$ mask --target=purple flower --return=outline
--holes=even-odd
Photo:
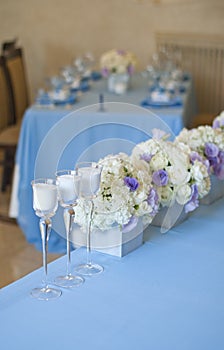
[[[121,49],[118,49],[117,52],[118,55],[124,56],[126,53],[126,51]]]
[[[190,156],[190,160],[193,165],[196,160],[197,160],[202,162],[203,160],[201,156],[197,152],[193,151],[194,152],[191,152]]]
[[[198,189],[196,184],[193,184],[191,187],[191,195],[190,199],[185,205],[185,211],[186,213],[190,212],[194,210],[199,206],[198,193]]]
[[[219,152],[219,150],[218,146],[217,146],[213,143],[207,143],[205,144],[205,148],[204,152],[208,159],[211,158],[217,157]]]
[[[161,169],[160,170],[153,172],[152,177],[153,182],[158,186],[166,186],[168,182],[169,178],[167,172],[165,170]]]
[[[221,118],[219,121],[218,118],[215,118],[213,122],[212,127],[215,129],[220,128],[224,126],[224,118]]]
[[[210,163],[208,159],[203,159],[197,152],[193,151],[192,153],[191,151],[190,158],[191,164],[195,164],[194,163],[196,160],[201,162],[205,165],[208,172],[209,174],[210,170]]]
[[[218,156],[219,162],[224,164],[224,151],[221,151],[220,149]]]
[[[129,232],[130,231],[135,228],[138,222],[138,218],[134,216],[132,216],[127,224],[124,224],[122,227],[122,232],[125,233]]]
[[[134,66],[131,64],[129,64],[127,68],[127,71],[129,75],[132,75],[134,72]]]
[[[109,72],[108,68],[104,67],[105,68],[102,68],[101,72],[104,77],[108,77],[109,76]]]
[[[140,155],[140,159],[146,161],[148,164],[150,162],[153,156],[152,154],[146,153],[142,153],[144,154]]]
[[[139,186],[139,184],[137,180],[137,179],[130,177],[125,177],[124,180],[124,182],[129,188],[132,192],[136,190]]]
[[[213,169],[215,176],[218,176],[216,177],[220,180],[224,180],[224,163],[222,163],[215,165],[213,168]]]
[[[219,162],[218,157],[211,157],[210,159],[209,157],[209,162],[210,166],[214,167],[215,166],[219,164]]]
[[[157,192],[154,188],[151,188],[147,198],[147,202],[153,209],[152,213],[150,214],[154,215],[158,212],[159,204],[159,198]]]
[[[213,122],[213,123],[212,127],[215,128],[213,129],[220,128],[220,124],[219,120],[215,119]]]

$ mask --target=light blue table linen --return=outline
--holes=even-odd
[[[102,264],[105,270],[102,274],[91,278],[87,278],[83,286],[72,290],[63,290],[61,298],[45,303],[34,299],[29,295],[31,289],[39,285],[42,277],[42,269],[37,270],[12,284],[0,290],[0,331],[2,348],[9,350],[21,349],[28,350],[53,349],[112,350],[116,349],[143,350],[222,350],[224,346],[224,334],[223,330],[224,318],[224,223],[223,219],[224,209],[224,200],[222,199],[212,205],[200,207],[189,219],[162,236],[157,227],[148,227],[145,233],[145,244],[141,247],[123,258],[118,258],[94,252],[94,260]],[[49,277],[51,281],[57,275],[65,271],[66,260],[64,256],[49,265]],[[72,253],[72,267],[85,258],[85,250],[81,248]]]
[[[18,203],[18,210],[17,221],[23,231],[28,242],[33,243],[37,249],[41,250],[41,244],[38,221],[32,208],[32,189],[30,184],[33,179],[39,177],[54,177],[55,169],[73,168],[77,160],[81,158],[95,161],[111,152],[115,154],[121,151],[126,151],[127,141],[129,151],[136,144],[149,138],[149,130],[150,120],[148,116],[154,115],[158,122],[155,126],[160,127],[161,123],[175,134],[181,130],[186,120],[189,120],[195,107],[194,94],[190,86],[184,98],[183,106],[148,110],[140,107],[140,102],[147,92],[147,88],[139,77],[132,82],[132,89],[123,96],[114,95],[106,92],[105,81],[101,80],[94,83],[90,91],[82,95],[79,102],[75,104],[73,110],[64,109],[60,107],[52,108],[34,106],[28,109],[24,116],[18,146],[16,160],[19,170],[19,183],[17,191]],[[102,113],[98,112],[99,106],[97,104],[100,93],[104,93],[104,100],[108,102],[109,99],[115,102],[135,106],[134,111],[130,116],[125,112],[110,110],[112,104],[105,103],[106,111]],[[60,252],[65,251],[65,240],[53,230],[49,244],[49,251]],[[74,137],[70,136],[70,143],[66,139],[67,144],[56,165],[52,163],[58,147],[61,141],[71,130]],[[124,140],[125,146],[121,142],[110,142],[111,139]],[[44,162],[39,162],[41,151]],[[84,110],[88,105],[93,106],[90,110]],[[44,154],[43,150],[43,144],[46,150]],[[63,121],[70,120],[70,124]],[[61,230],[65,228],[62,223]],[[56,137],[53,133],[57,130]],[[61,215],[60,209],[57,216]],[[186,110],[189,115],[186,117]]]

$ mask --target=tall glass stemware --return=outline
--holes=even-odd
[[[35,298],[42,300],[49,300],[57,298],[62,294],[60,290],[49,287],[48,283],[47,274],[47,262],[48,242],[52,225],[51,217],[55,215],[58,205],[57,182],[53,179],[36,179],[31,182],[32,187],[33,191],[33,207],[37,216],[41,218],[39,224],[42,242],[43,256],[44,279],[43,280],[44,285],[40,288],[35,288],[31,291],[31,295]]]
[[[64,220],[66,231],[67,253],[67,262],[66,275],[56,277],[54,282],[58,285],[62,287],[69,288],[79,286],[85,281],[82,277],[71,274],[71,256],[70,243],[72,227],[72,223],[74,222],[75,212],[74,208],[77,203],[77,200],[79,196],[80,188],[80,184],[81,176],[77,175],[74,170],[60,170],[56,172],[56,177],[58,184],[58,194],[59,202],[62,208],[64,208]]]
[[[87,232],[86,253],[87,251],[86,259],[86,263],[76,266],[76,272],[80,273],[80,274],[89,276],[101,273],[103,271],[103,267],[98,264],[92,262],[91,257],[91,235],[92,217],[94,210],[94,204],[93,200],[99,190],[101,178],[102,167],[97,164],[93,162],[81,162],[76,164],[76,170],[79,176],[81,174],[81,180],[80,197],[85,199],[85,206],[87,213]]]

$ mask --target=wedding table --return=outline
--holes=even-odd
[[[123,95],[117,95],[107,92],[105,80],[100,80],[93,83],[89,91],[85,92],[73,107],[68,108],[61,105],[53,107],[33,105],[26,111],[23,119],[17,151],[15,171],[10,209],[10,216],[16,218],[26,237],[29,242],[35,244],[37,249],[41,249],[41,243],[37,219],[32,208],[32,195],[31,180],[38,177],[54,177],[56,169],[72,168],[78,160],[89,160],[98,161],[99,158],[111,153],[115,154],[122,151],[129,153],[134,145],[149,138],[153,127],[162,128],[173,136],[189,123],[196,110],[194,91],[191,80],[186,83],[186,92],[182,95],[184,104],[170,107],[141,108],[140,104],[148,93],[146,82],[140,75],[133,78],[131,84],[131,89]],[[65,239],[53,232],[49,247],[50,251],[62,252],[65,248]],[[104,95],[104,104],[98,104],[99,97]]]
[[[19,349],[64,349],[73,348],[85,350],[90,349],[101,349],[158,350],[222,350],[224,346],[224,334],[223,330],[224,318],[224,233],[223,227],[224,198],[208,206],[202,206],[193,213],[188,220],[163,235],[159,232],[159,228],[149,226],[144,234],[145,242],[141,247],[121,259],[100,253],[94,253],[94,260],[103,265],[105,269],[102,274],[85,280],[82,286],[72,290],[63,289],[61,298],[49,302],[39,301],[30,297],[30,290],[40,284],[43,269],[38,269],[25,277],[0,290],[0,325],[1,343],[4,349],[10,350]],[[49,276],[51,280],[57,275],[65,271],[66,259],[62,257],[49,265]],[[86,253],[82,247],[72,252],[72,266],[78,264]]]

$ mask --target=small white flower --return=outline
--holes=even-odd
[[[177,189],[176,194],[176,199],[178,203],[182,205],[186,204],[189,200],[191,196],[191,186],[188,184],[186,184],[181,186]]]

